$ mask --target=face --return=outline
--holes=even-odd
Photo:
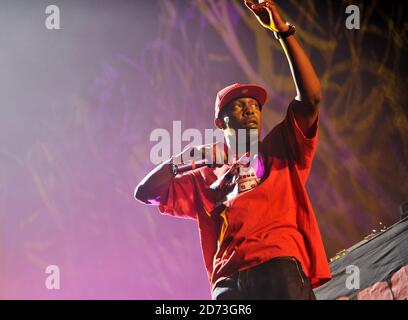
[[[230,128],[233,129],[258,129],[259,133],[261,131],[262,121],[262,113],[260,104],[257,100],[249,97],[245,97],[243,98],[239,98],[233,101],[227,106],[225,106],[222,110],[218,124],[218,126],[224,129]]]

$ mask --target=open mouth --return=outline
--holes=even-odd
[[[258,121],[255,119],[249,119],[251,120],[247,120],[246,123],[246,127],[255,127],[253,126],[257,127],[258,125]]]
[[[256,123],[247,123],[245,127],[245,129],[248,129],[246,130],[250,129],[250,130],[254,129],[258,130],[258,124]]]

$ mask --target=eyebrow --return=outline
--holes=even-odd
[[[259,106],[260,106],[260,104],[256,99],[250,98],[248,98],[252,100],[250,102],[251,104],[255,104]],[[239,99],[235,101],[231,104],[233,105],[237,104],[241,104],[245,103],[241,100]]]

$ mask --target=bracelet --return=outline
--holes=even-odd
[[[289,29],[287,31],[283,32],[274,32],[275,37],[277,40],[284,39],[295,34],[296,32],[296,27],[292,24],[287,22],[286,24],[288,25]]]

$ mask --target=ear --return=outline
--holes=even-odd
[[[218,118],[214,120],[215,126],[220,129],[224,130],[226,127],[224,121]]]

